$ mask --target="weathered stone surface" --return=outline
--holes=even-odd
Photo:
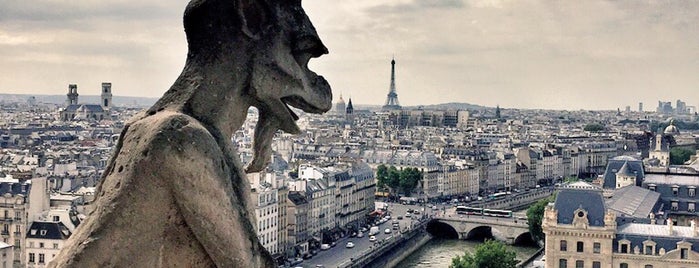
[[[230,138],[245,120],[248,107],[255,106],[261,115],[255,134],[255,158],[246,170],[250,172],[261,170],[269,159],[271,139],[277,129],[296,134],[299,130],[295,123],[296,115],[287,108],[287,104],[311,113],[321,113],[330,109],[332,97],[328,83],[307,68],[308,61],[327,52],[299,1],[285,0],[192,0],[186,8],[184,20],[189,49],[184,70],[174,84],[154,106],[133,118],[121,134],[118,144],[98,188],[94,211],[76,231],[50,267],[274,267],[273,260],[259,242],[255,234],[254,215],[249,198],[250,187]]]

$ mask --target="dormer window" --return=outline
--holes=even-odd
[[[671,201],[671,210],[674,211],[678,211],[678,201]]]
[[[629,252],[630,246],[630,242],[631,241],[623,239],[625,240],[620,240],[618,246],[618,252],[626,254],[627,253],[631,253]]]
[[[695,212],[695,203],[693,202],[689,202],[688,205],[688,211],[691,212]]]
[[[693,197],[697,196],[696,195],[696,188],[692,187],[691,186],[688,190],[688,196]]]
[[[655,242],[651,240],[647,240],[643,242],[643,254],[648,255],[655,255],[655,252],[656,242]]]
[[[45,236],[47,234],[47,230],[40,230],[40,234],[41,236]]]
[[[679,192],[679,186],[675,185],[672,186],[673,195],[677,196]]]
[[[648,190],[652,191],[656,191],[656,185],[652,184],[649,184],[648,186]]]

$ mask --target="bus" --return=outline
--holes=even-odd
[[[492,200],[503,198],[508,194],[505,192],[497,192],[499,193],[492,194],[487,197]]]
[[[511,218],[513,214],[512,215],[512,211],[508,210],[487,209],[486,209],[483,210],[483,215],[487,216],[498,217]]]
[[[456,212],[457,214],[476,215],[482,215],[483,213],[483,209],[481,208],[477,208],[462,206],[457,206],[456,208]]]

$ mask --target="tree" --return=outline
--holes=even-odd
[[[594,123],[590,123],[592,124],[588,124],[584,127],[584,131],[594,132],[598,132],[604,130],[604,126],[603,126],[600,124]]]
[[[397,191],[400,185],[400,173],[395,166],[390,166],[388,170],[388,179],[387,184],[393,191]]]
[[[467,252],[462,256],[457,256],[451,260],[453,261],[449,268],[514,268],[518,262],[516,259],[516,253],[512,250],[508,249],[504,243],[494,240],[486,240],[485,242],[477,246],[476,246],[474,254]]]
[[[543,240],[544,238],[542,227],[541,228],[545,208],[549,203],[555,201],[555,194],[549,197],[538,201],[533,205],[528,208],[526,213],[528,226],[530,233],[535,241]]]
[[[399,184],[401,189],[405,194],[409,196],[411,192],[415,189],[418,184],[418,182],[422,180],[423,176],[422,172],[415,168],[404,168],[400,174],[400,182]]]
[[[672,148],[670,151],[670,164],[675,165],[681,165],[688,161],[694,153],[693,151],[684,148],[680,148],[676,147],[677,148]]]
[[[377,167],[376,175],[377,183],[377,187],[380,189],[385,189],[389,183],[388,182],[388,177],[389,179],[388,172],[389,174],[388,169],[385,165],[382,164]]]

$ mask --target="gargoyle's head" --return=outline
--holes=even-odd
[[[254,145],[255,157],[253,161],[248,167],[247,172],[255,172],[263,169],[271,154],[271,144],[275,131],[280,130],[295,134],[301,132],[295,121],[299,118],[288,106],[294,107],[310,113],[322,113],[330,110],[332,97],[330,86],[325,79],[308,69],[308,60],[328,53],[327,49],[322,43],[314,27],[301,6],[301,0],[192,0],[185,11],[185,25],[189,46],[188,64],[204,64],[208,61],[237,62],[226,66],[233,66],[230,72],[235,72],[238,78],[246,81],[243,92],[250,100],[250,105],[257,107],[260,112],[260,118],[256,129]]]

